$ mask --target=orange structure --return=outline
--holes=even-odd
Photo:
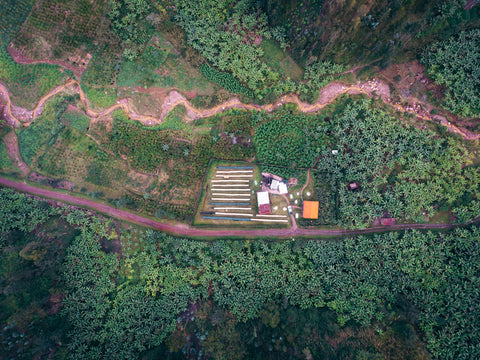
[[[303,204],[303,218],[312,219],[318,219],[319,203],[318,201],[304,201]]]

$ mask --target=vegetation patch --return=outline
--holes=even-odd
[[[0,43],[8,44],[10,40],[20,29],[32,8],[34,4],[34,0],[3,0],[0,9],[0,17],[2,21],[0,25]]]
[[[56,65],[44,64],[23,65],[15,62],[7,51],[5,45],[0,45],[0,81],[6,85],[11,95],[12,100],[16,105],[31,109],[37,101],[55,87],[63,83],[66,78],[66,74]]]
[[[282,109],[272,114],[263,114],[263,120],[258,119],[254,120],[261,123],[255,129],[254,141],[257,150],[256,155],[258,162],[269,165],[264,167],[266,171],[272,171],[280,176],[287,177],[297,176],[304,169],[313,166],[316,158],[320,155],[321,149],[327,144],[326,130],[327,126],[325,121],[319,117],[295,113],[290,110]]]
[[[474,117],[480,117],[480,65],[478,61],[480,57],[480,30],[478,29],[465,32],[465,31],[444,41],[432,44],[423,54],[422,61],[427,67],[428,72],[435,80],[438,84],[447,86],[448,92],[445,101],[446,106],[453,112],[463,116]]]
[[[464,195],[476,193],[480,182],[468,180],[479,176],[477,167],[468,166],[472,156],[460,141],[446,138],[440,138],[434,133],[428,130],[421,131],[413,127],[400,124],[384,111],[373,107],[373,103],[368,101],[347,101],[347,105],[331,118],[328,128],[331,134],[329,146],[322,148],[317,168],[333,175],[329,179],[331,186],[338,188],[339,200],[339,224],[346,226],[367,227],[375,217],[388,213],[393,217],[422,222],[426,219],[425,215],[431,216],[443,206],[454,207]],[[355,190],[348,186],[355,182],[359,186]]]
[[[229,73],[221,72],[213,68],[209,65],[205,63],[200,66],[199,69],[204,76],[209,80],[227,90],[233,93],[242,94],[249,97],[253,97],[253,93],[245,87]]]

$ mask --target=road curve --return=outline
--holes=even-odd
[[[134,223],[153,228],[160,231],[176,235],[192,237],[225,238],[225,237],[266,238],[272,237],[277,238],[289,238],[297,236],[326,237],[334,236],[339,237],[348,235],[363,234],[414,229],[423,230],[445,230],[468,225],[480,221],[480,218],[466,224],[459,225],[443,224],[403,224],[386,227],[373,227],[361,230],[337,230],[315,229],[267,229],[255,230],[233,229],[205,229],[193,228],[185,224],[169,224],[143,217],[139,215],[122,210],[87,199],[40,188],[32,186],[0,177],[0,185],[16,189],[16,190],[84,207],[90,208],[118,219]]]

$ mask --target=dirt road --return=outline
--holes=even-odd
[[[363,230],[336,230],[314,229],[272,229],[254,230],[232,229],[203,229],[193,228],[184,224],[169,224],[156,221],[151,219],[90,200],[74,196],[34,187],[26,184],[0,178],[0,185],[16,189],[16,190],[84,207],[90,208],[118,219],[150,227],[160,231],[176,235],[192,237],[224,238],[229,237],[252,238],[294,238],[295,236],[318,237],[327,237],[334,236],[338,237],[355,234],[362,234],[413,229],[429,230],[439,230],[450,229],[475,223],[480,221],[480,218],[467,224],[461,225],[433,224],[404,224],[385,227],[373,227]]]
[[[121,99],[114,105],[100,112],[95,111],[89,106],[87,97],[76,80],[69,79],[65,84],[54,89],[46,95],[42,97],[33,110],[33,114],[26,120],[17,118],[16,113],[31,113],[27,110],[15,107],[11,102],[8,90],[4,85],[0,84],[0,96],[6,100],[5,114],[4,115],[10,125],[18,127],[22,125],[29,126],[41,113],[46,102],[52,97],[68,89],[73,90],[79,94],[86,113],[92,119],[107,115],[118,109],[122,109],[129,118],[138,121],[147,126],[151,126],[161,123],[172,109],[179,105],[185,106],[187,114],[191,121],[200,118],[209,117],[222,112],[228,109],[235,108],[270,112],[288,103],[296,104],[301,112],[308,113],[318,112],[330,104],[343,94],[364,94],[371,97],[378,97],[399,111],[412,113],[425,120],[434,121],[433,117],[429,115],[419,115],[413,108],[405,107],[399,104],[393,104],[390,99],[390,93],[388,84],[378,80],[367,81],[363,83],[348,85],[332,82],[321,90],[318,101],[314,104],[304,103],[294,94],[285,95],[272,104],[259,105],[242,103],[239,99],[234,98],[209,109],[197,109],[181,94],[176,90],[171,91],[161,104],[161,116],[157,118],[152,116],[138,114],[131,108],[127,99]],[[480,134],[474,134],[447,122],[441,123],[450,130],[460,135],[466,140],[473,140],[480,139]],[[12,108],[16,110],[13,115]]]

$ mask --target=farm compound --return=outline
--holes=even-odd
[[[288,214],[271,214],[269,192],[260,191],[256,192],[253,187],[254,166],[248,166],[217,166],[214,173],[206,188],[206,201],[200,214],[202,219],[219,221],[263,222],[261,223],[283,223],[288,224]]]

